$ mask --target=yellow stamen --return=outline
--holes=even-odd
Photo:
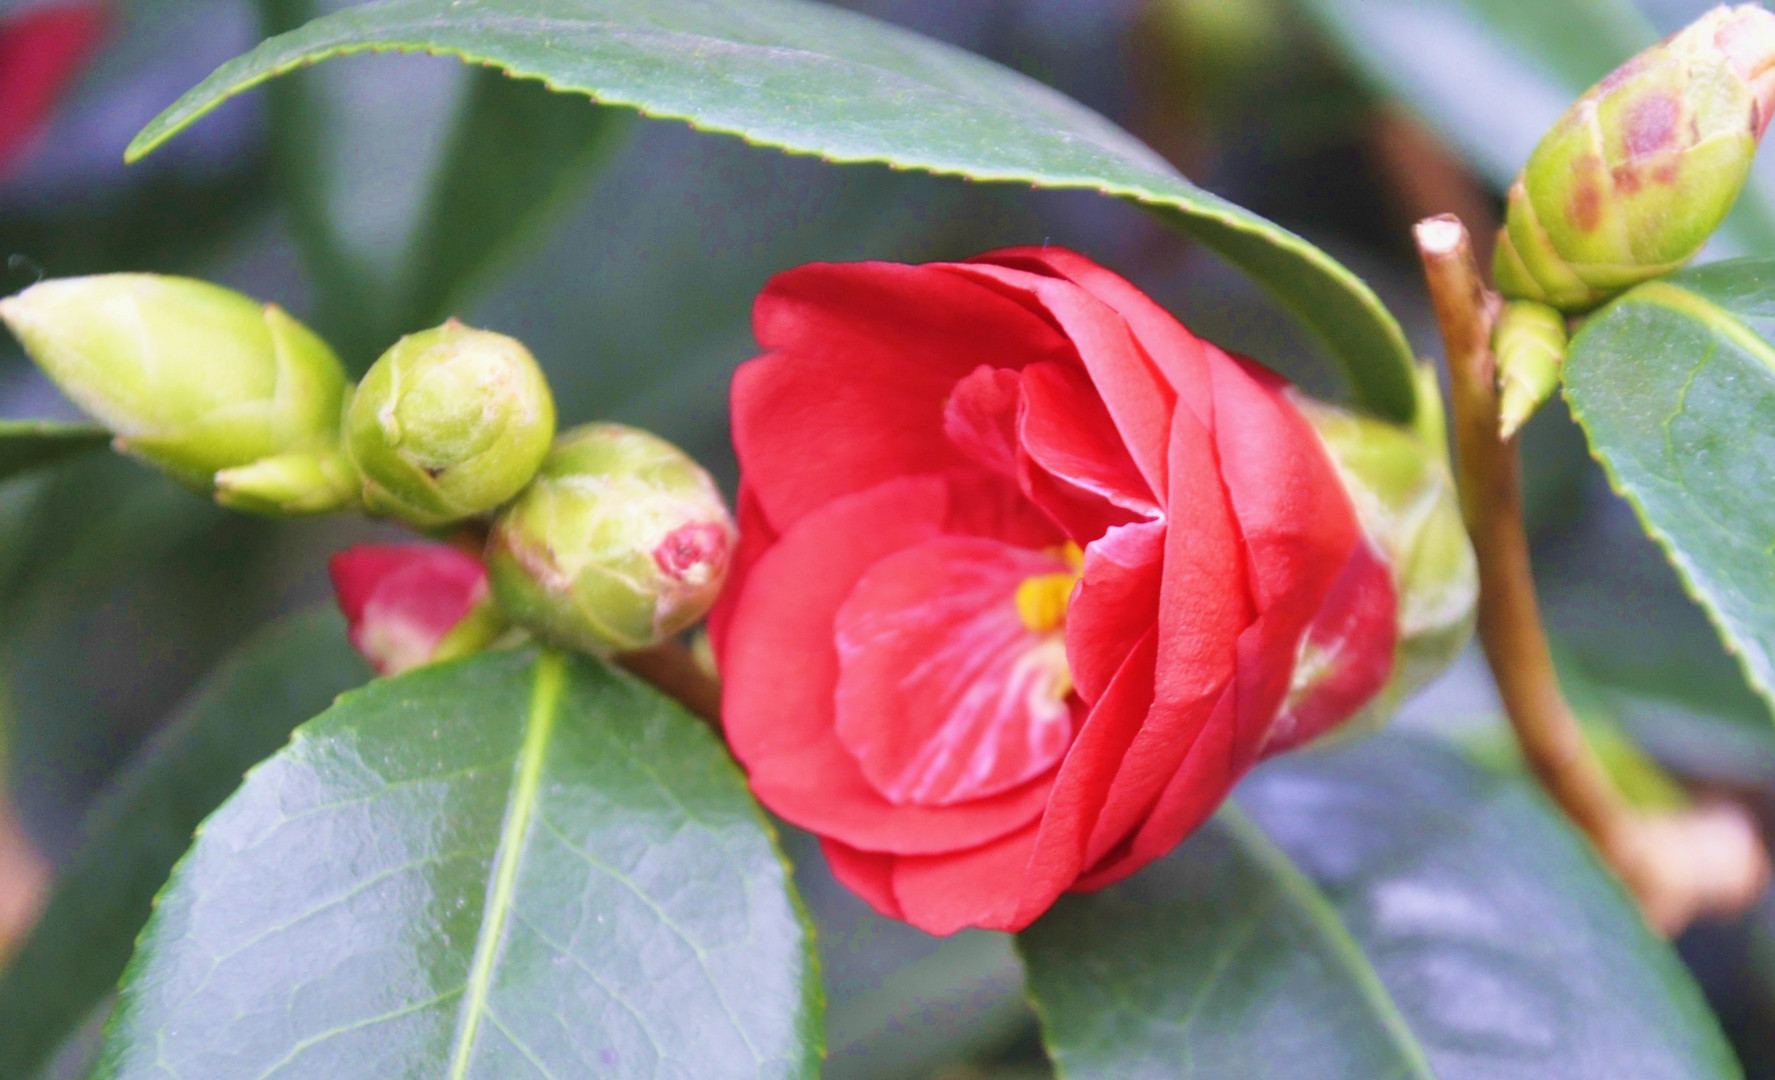
[[[1064,624],[1068,603],[1077,577],[1068,571],[1027,577],[1018,587],[1015,596],[1015,604],[1022,623],[1029,630],[1036,633],[1045,633],[1056,629]]]
[[[1075,577],[1083,574],[1085,560],[1083,551],[1075,542],[1068,540],[1055,552],[1068,566]]]

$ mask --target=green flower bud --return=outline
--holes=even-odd
[[[1493,347],[1498,367],[1500,437],[1508,441],[1552,394],[1558,383],[1568,344],[1566,317],[1549,306],[1533,301],[1511,301],[1506,304],[1494,333]]]
[[[215,475],[216,500],[231,509],[270,515],[309,515],[343,509],[356,503],[360,481],[345,454],[337,445],[308,450],[301,450],[266,458],[249,465],[221,471]]]
[[[328,344],[274,305],[263,305],[234,291],[192,279],[142,274],[115,274],[47,281],[0,301],[0,316],[34,360],[67,396],[116,434],[118,448],[146,460],[196,488],[210,490],[216,474],[297,450],[322,450],[335,443],[347,377]]]
[[[470,328],[453,319],[442,326],[403,337],[375,363],[360,384],[345,414],[346,443],[352,462],[362,478],[362,499],[368,510],[423,527],[436,527],[491,511],[523,490],[548,452],[555,428],[555,408],[547,382],[529,351],[512,337]]]
[[[1417,431],[1362,416],[1297,395],[1294,399],[1332,457],[1364,531],[1388,560],[1397,592],[1399,637],[1392,674],[1386,687],[1363,711],[1351,730],[1383,721],[1403,700],[1441,672],[1471,637],[1478,595],[1477,568],[1448,463],[1447,448]],[[1431,380],[1422,399],[1424,409],[1442,410]]]
[[[707,611],[721,590],[737,534],[726,506],[709,475],[681,450],[649,433],[614,424],[590,424],[562,435],[529,488],[497,517],[486,552],[495,598],[510,619],[548,641],[593,653],[629,651],[653,645],[691,625]]]
[[[1586,311],[1629,287],[1678,267],[1697,253],[1735,202],[1775,103],[1775,15],[1755,4],[1716,8],[1679,33],[1628,61],[1584,94],[1541,141],[1509,192],[1506,222],[1495,251],[1494,278],[1506,298],[1538,301],[1569,313]]]

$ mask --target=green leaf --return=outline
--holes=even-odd
[[[208,820],[160,899],[125,978],[95,1076],[231,1080],[259,1076],[434,1077],[814,1077],[818,1069],[820,1010],[811,939],[768,827],[738,772],[706,727],[652,690],[595,662],[527,650],[487,654],[373,683],[298,730],[290,746],[250,773],[242,789]]]
[[[842,163],[869,162],[1042,187],[1096,189],[1147,207],[1215,248],[1283,297],[1343,362],[1362,402],[1383,416],[1408,420],[1415,408],[1410,350],[1396,322],[1365,283],[1306,241],[1189,183],[1155,153],[1099,116],[1045,86],[977,57],[861,16],[803,0],[752,0],[741,7],[696,0],[385,0],[329,15],[271,40],[221,68],[150,124],[130,146],[130,157],[140,157],[232,95],[322,58],[370,50],[450,54],[655,117],[687,120],[696,127]]]
[[[1591,318],[1573,341],[1565,372],[1567,398],[1614,486],[1629,500],[1740,662],[1751,685],[1775,705],[1775,473],[1775,431],[1768,422],[1775,409],[1775,259],[1745,259],[1697,267],[1636,288]]]
[[[78,851],[59,876],[50,903],[0,979],[0,1028],[9,1034],[0,1044],[0,1079],[25,1080],[116,984],[151,909],[151,903],[200,822],[237,788],[243,772],[281,747],[297,725],[327,707],[338,694],[365,681],[369,670],[346,642],[343,620],[329,610],[316,610],[284,620],[250,640],[197,690],[171,723],[108,786],[89,815]]]
[[[1655,25],[1632,0],[1301,0],[1295,0],[1372,81],[1412,110],[1464,154],[1500,192],[1510,184],[1540,139],[1573,100],[1624,61],[1703,12],[1711,3],[1664,2],[1661,25]],[[1750,184],[1724,229],[1740,253],[1775,247],[1775,217],[1769,202],[1770,169],[1762,169],[1762,178]]]
[[[1448,1080],[1733,1079],[1741,1074],[1718,1027],[1673,951],[1646,930],[1635,908],[1578,837],[1524,783],[1486,774],[1441,746],[1385,735],[1338,751],[1308,751],[1267,765],[1240,788],[1240,809],[1226,808],[1178,852],[1107,891],[1067,899],[1019,938],[1047,1042],[1062,1077],[1421,1078]]]
[[[110,441],[110,433],[96,425],[45,421],[0,421],[0,480],[28,470],[54,464],[74,456],[102,448]]]

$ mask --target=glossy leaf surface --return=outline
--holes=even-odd
[[[700,128],[838,162],[877,162],[968,177],[1063,188],[1093,188],[1146,206],[1213,246],[1287,300],[1344,364],[1362,401],[1383,416],[1405,419],[1414,411],[1410,351],[1396,322],[1364,283],[1312,245],[1265,220],[1196,187],[1135,138],[1049,88],[967,53],[860,16],[803,0],[754,0],[742,6],[693,0],[385,0],[329,15],[270,41],[221,69],[158,117],[131,145],[132,156],[146,153],[233,94],[326,57],[376,49],[449,54],[653,116],[686,120]]]
[[[1565,373],[1567,398],[1616,488],[1631,502],[1740,661],[1751,685],[1775,703],[1775,469],[1775,429],[1768,423],[1775,406],[1775,259],[1746,259],[1705,265],[1635,289],[1588,321],[1573,342]]]
[[[110,440],[110,433],[95,425],[46,421],[0,421],[0,480],[27,470],[52,464],[80,454],[103,448]]]
[[[1246,1077],[1251,1078],[1436,1077],[1440,1080],[1633,1080],[1737,1077],[1739,1068],[1676,954],[1647,931],[1633,906],[1576,835],[1521,783],[1484,773],[1441,747],[1384,735],[1341,750],[1303,752],[1260,769],[1239,791],[1238,801],[1170,857],[1110,890],[1067,899],[1020,938],[1045,1036],[1064,1077]]]
[[[596,663],[525,651],[487,654],[373,683],[298,730],[290,746],[251,773],[239,793],[205,823],[196,846],[175,871],[129,967],[96,1077],[451,1077],[814,1077],[820,1019],[809,935],[765,822],[736,769],[704,726],[653,691]]]
[[[0,979],[0,1028],[9,1034],[0,1043],[0,1079],[24,1080],[116,984],[151,908],[151,901],[186,848],[198,823],[234,791],[245,771],[283,745],[294,727],[328,707],[335,696],[367,680],[368,668],[346,642],[344,623],[332,610],[314,610],[276,624],[245,645],[198,689],[176,718],[113,780],[86,822],[80,848],[59,876],[50,903]]]

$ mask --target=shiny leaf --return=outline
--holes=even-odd
[[[1262,768],[1238,790],[1239,809],[1226,809],[1173,855],[1107,891],[1066,899],[1020,938],[1037,1007],[1061,1077],[1436,1078],[1440,1080],[1725,1080],[1741,1075],[1728,1047],[1676,955],[1645,928],[1636,909],[1579,838],[1524,783],[1484,773],[1441,746],[1384,736],[1338,750],[1302,752]]]
[[[1775,405],[1775,259],[1746,259],[1701,266],[1633,290],[1589,320],[1574,340],[1565,371],[1567,399],[1615,487],[1625,495],[1738,658],[1751,685],[1775,704],[1775,472],[1775,431],[1768,422]]]
[[[0,480],[18,473],[56,463],[77,455],[103,448],[111,439],[109,432],[95,425],[46,421],[0,421]]]
[[[162,895],[128,969],[96,1077],[277,1078],[496,1077],[811,1077],[817,1074],[820,1017],[810,938],[767,825],[734,766],[705,727],[652,690],[597,663],[526,651],[487,654],[373,683],[298,730],[289,747],[250,773],[242,789],[209,820]]]
[[[1320,335],[1344,364],[1362,401],[1382,415],[1405,420],[1415,410],[1410,351],[1396,322],[1364,283],[1308,242],[1191,184],[1148,148],[1097,115],[1043,85],[971,55],[866,18],[805,0],[753,0],[742,6],[686,0],[383,0],[321,18],[224,66],[150,124],[131,145],[131,156],[143,155],[232,95],[319,59],[373,49],[449,54],[656,117],[687,120],[699,128],[838,162],[870,162],[1043,187],[1092,188],[1141,204],[1200,238],[1274,290]]]
[[[291,730],[368,677],[367,667],[346,642],[343,621],[329,609],[292,617],[253,638],[198,688],[186,706],[109,785],[88,817],[77,852],[59,876],[50,903],[0,978],[0,1028],[9,1034],[0,1043],[0,1079],[25,1080],[114,986],[150,913],[152,899],[187,846],[198,823],[236,789],[243,772],[284,745]]]

